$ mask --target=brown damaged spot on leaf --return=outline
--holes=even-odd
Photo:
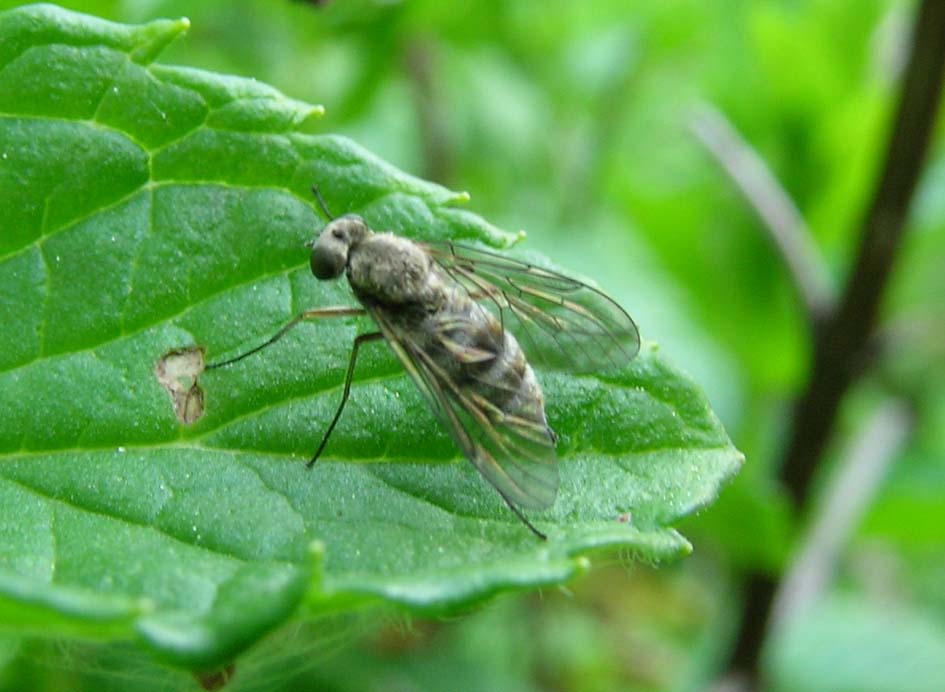
[[[175,414],[182,424],[191,425],[203,415],[204,407],[203,391],[198,384],[198,378],[205,368],[203,348],[196,347],[168,352],[155,364],[155,374],[159,382],[170,395]]]
[[[235,664],[231,663],[214,671],[193,674],[201,688],[212,692],[220,690],[226,686],[235,674]]]

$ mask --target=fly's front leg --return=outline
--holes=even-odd
[[[348,399],[359,348],[362,343],[379,340],[383,338],[382,332],[372,332],[359,335],[355,338],[345,378],[343,393],[340,404],[319,446],[312,458],[307,464],[307,468],[311,468],[318,459],[326,445],[340,417]]]
[[[303,312],[294,318],[265,342],[239,355],[229,359],[207,365],[204,370],[209,370],[227,366],[242,360],[274,344],[300,323],[304,321],[333,317],[356,316],[364,315],[365,311],[361,308],[341,307],[326,307],[328,308],[314,309]]]

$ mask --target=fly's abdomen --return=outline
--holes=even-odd
[[[521,427],[532,437],[554,441],[554,436],[546,423],[543,395],[534,373],[517,341],[512,334],[504,330],[499,320],[490,312],[464,295],[452,294],[431,319],[435,340],[434,356],[441,367],[450,374],[462,396],[466,396],[491,418],[491,424],[510,424]]]

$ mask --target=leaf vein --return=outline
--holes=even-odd
[[[243,564],[248,564],[258,562],[265,562],[271,564],[280,564],[293,565],[297,563],[281,560],[261,560],[245,558],[233,552],[219,549],[187,540],[153,524],[137,520],[127,516],[112,514],[89,507],[63,497],[51,494],[38,487],[33,486],[21,480],[11,478],[0,471],[0,476],[5,481],[13,484],[48,502],[61,505],[84,513],[155,532],[159,535],[174,542],[218,556],[230,559]]]

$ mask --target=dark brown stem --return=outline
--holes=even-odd
[[[810,489],[810,481],[829,436],[841,400],[851,383],[862,373],[869,355],[868,344],[875,328],[879,306],[904,232],[909,205],[918,182],[932,133],[940,99],[945,58],[945,0],[923,0],[919,10],[911,56],[904,77],[901,97],[880,180],[864,222],[858,255],[837,312],[829,319],[815,341],[814,361],[810,381],[797,406],[791,440],[782,470],[782,478],[799,506],[803,506]]]
[[[810,495],[811,483],[833,431],[843,397],[868,365],[871,338],[875,329],[879,306],[903,237],[909,206],[919,179],[931,137],[940,100],[945,59],[945,0],[923,0],[918,9],[910,55],[902,83],[902,90],[879,181],[864,220],[859,250],[839,305],[815,333],[813,360],[809,382],[796,404],[780,476],[799,509],[804,508]],[[756,574],[749,578],[745,616],[731,666],[757,682],[762,645],[775,591],[769,575]]]
[[[790,568],[781,579],[770,616],[769,631],[775,632],[799,613],[810,610],[831,583],[840,556],[879,489],[884,478],[897,457],[912,428],[912,416],[906,401],[890,396],[872,414],[852,438],[839,458],[824,491],[817,495],[816,508],[812,508],[810,525],[800,540]]]

